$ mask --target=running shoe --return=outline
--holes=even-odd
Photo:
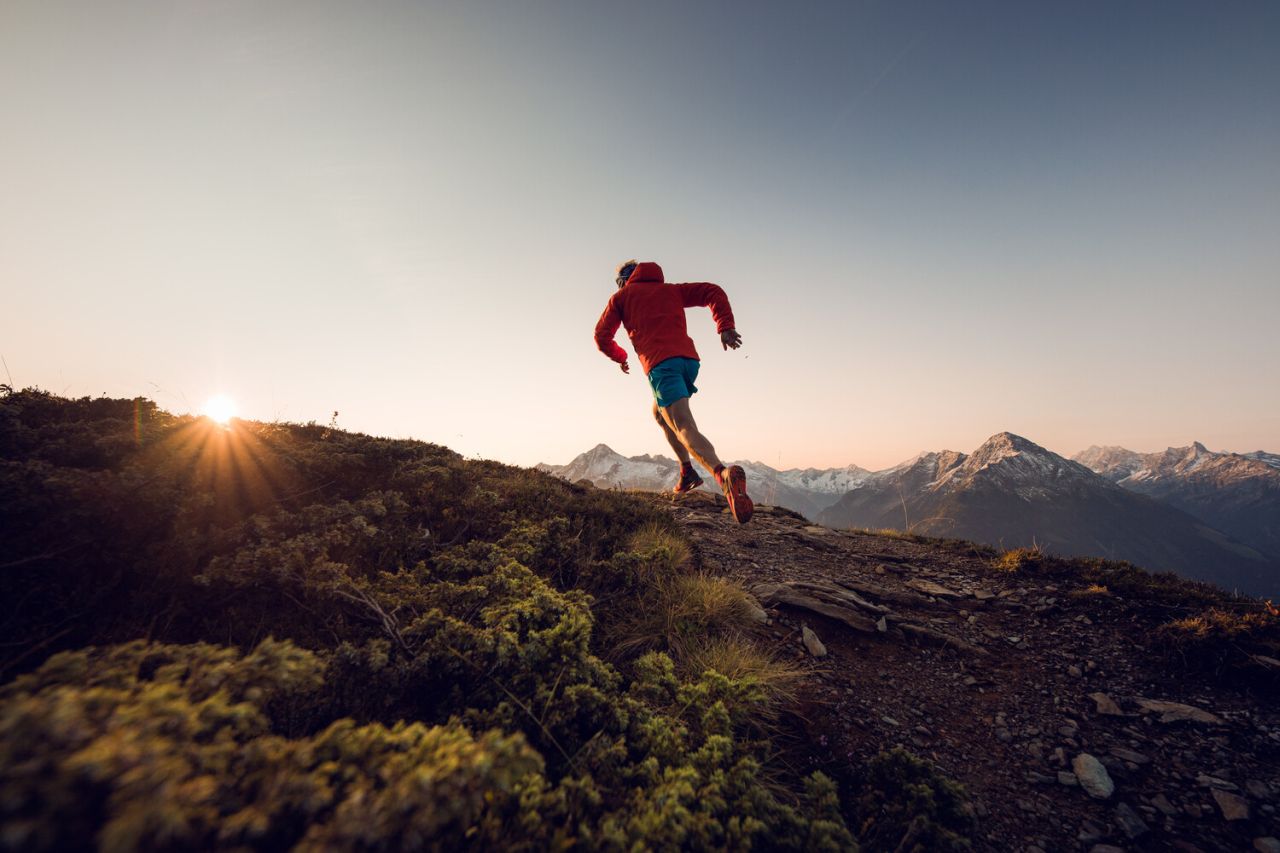
[[[677,485],[673,488],[673,492],[677,494],[682,494],[690,491],[702,485],[704,481],[691,466],[688,469],[682,470],[680,479]]]
[[[739,524],[746,524],[753,516],[754,504],[746,492],[745,473],[742,467],[738,465],[732,465],[722,471],[719,477],[721,487],[727,499],[731,513]]]

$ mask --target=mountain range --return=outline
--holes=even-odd
[[[855,465],[840,468],[779,470],[759,462],[741,461],[758,501],[770,505],[783,506],[801,513],[811,519],[850,490],[859,487],[872,473]],[[623,456],[604,444],[599,444],[565,465],[538,464],[538,469],[573,482],[588,480],[598,487],[668,491],[678,479],[679,464],[676,460],[660,455]],[[715,482],[710,473],[694,465],[708,485]]]
[[[1129,490],[1161,500],[1186,512],[1265,554],[1280,556],[1280,455],[1257,451],[1250,453],[1215,453],[1196,441],[1191,446],[1144,454],[1117,447],[1091,447],[1073,458],[1102,476]]]
[[[758,462],[742,462],[757,502],[788,507],[832,528],[891,528],[922,534],[963,538],[1009,548],[1037,546],[1055,554],[1115,558],[1258,595],[1280,595],[1280,456],[1260,451],[1246,454],[1216,453],[1199,444],[1145,455],[1117,447],[1092,447],[1070,460],[1009,431],[992,436],[971,454],[949,451],[927,452],[877,473],[852,465],[843,468],[779,470]],[[678,462],[662,456],[623,457],[602,443],[564,466],[540,465],[540,469],[575,482],[586,479],[598,486],[667,491],[677,478]]]

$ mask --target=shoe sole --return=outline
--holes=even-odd
[[[683,488],[682,489],[680,484],[673,488],[673,493],[678,494],[683,494],[693,490],[703,485],[704,481],[700,478]]]
[[[731,512],[738,524],[745,524],[751,519],[754,509],[754,504],[746,492],[745,473],[741,466],[734,465],[727,468],[727,476],[728,486],[724,491]]]

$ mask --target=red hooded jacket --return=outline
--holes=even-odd
[[[736,327],[727,296],[718,285],[710,283],[666,284],[660,265],[652,262],[642,262],[637,265],[624,287],[613,294],[595,327],[595,340],[599,350],[617,363],[626,363],[628,353],[614,342],[619,323],[625,327],[645,373],[664,360],[677,356],[698,359],[698,354],[687,332],[685,309],[690,307],[709,306],[719,334]]]

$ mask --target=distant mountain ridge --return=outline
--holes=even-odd
[[[948,451],[922,455],[912,462],[873,475],[817,516],[820,522],[832,527],[895,528],[934,535],[954,536],[1008,547],[1037,545],[1056,554],[1124,559],[1154,570],[1166,570],[1258,595],[1280,590],[1280,560],[1273,559],[1178,508],[1124,488],[1080,462],[1069,460],[1015,434],[1004,432],[991,437],[970,455]],[[1132,467],[1132,459],[1122,454],[1111,454],[1120,470]]]
[[[779,470],[760,462],[739,461],[746,471],[753,493],[760,502],[787,507],[811,518],[869,477],[871,473],[855,465],[828,469],[797,469]],[[585,479],[602,488],[625,488],[668,492],[678,480],[679,466],[677,460],[660,455],[624,456],[602,443],[564,465],[538,464],[537,469],[574,482]],[[714,480],[710,473],[694,464],[708,486],[714,489]]]
[[[759,503],[784,506],[831,527],[892,528],[933,535],[960,537],[1006,547],[1037,545],[1061,555],[1110,557],[1262,595],[1280,594],[1280,543],[1280,477],[1280,456],[1260,451],[1244,454],[1217,454],[1198,444],[1146,455],[1118,447],[1092,447],[1069,460],[1009,431],[992,436],[971,454],[948,450],[922,453],[889,469],[872,472],[852,464],[843,468],[778,470],[758,462],[743,462],[753,495]],[[541,464],[537,468],[574,482],[585,479],[600,487],[669,491],[678,478],[678,462],[660,454],[625,457],[602,443],[563,466]],[[714,488],[710,474],[702,472],[707,487]]]
[[[1186,512],[1271,557],[1280,559],[1280,455],[1260,451],[1237,453],[1211,451],[1198,441],[1189,446],[1151,453],[1139,453],[1120,447],[1091,447],[1075,456],[1075,460],[1123,488],[1161,500]]]

